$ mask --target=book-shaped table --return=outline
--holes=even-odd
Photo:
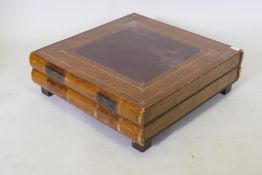
[[[117,131],[123,134],[132,140],[132,145],[140,151],[144,151],[150,147],[152,138],[182,117],[218,93],[225,94],[230,91],[232,84],[238,79],[241,62],[243,54],[242,50],[227,45],[154,20],[137,14],[131,14],[88,31],[32,52],[30,56],[30,62],[33,68],[32,75],[33,81],[40,85],[43,93],[49,96],[53,94],[61,97]]]

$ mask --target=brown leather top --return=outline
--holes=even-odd
[[[183,62],[187,59],[191,57],[195,54],[199,52],[199,48],[194,48],[187,45],[178,41],[162,36],[157,33],[146,30],[137,26],[133,26],[129,28],[122,31],[117,32],[113,34],[102,38],[93,42],[86,44],[74,50],[79,54],[98,63],[132,79],[140,83],[145,83],[157,76],[172,68],[174,68],[179,64]]]
[[[212,69],[233,56],[238,53],[227,45],[157,21],[137,14],[132,14],[93,29],[38,50],[32,53],[45,59],[49,62],[77,76],[94,84],[100,88],[108,91],[122,98],[130,101],[141,107],[146,107],[156,103],[167,96],[181,88],[186,84]]]

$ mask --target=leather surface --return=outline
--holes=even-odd
[[[235,56],[242,58],[242,50],[237,51],[230,48],[230,46],[207,38],[161,22],[136,14],[131,14],[88,31],[84,32],[48,46],[33,52],[30,57],[38,56],[68,72],[92,84],[102,90],[114,95],[131,103],[138,107],[148,107],[153,105],[166,98],[190,82],[198,78]]]
[[[155,77],[168,70],[175,67],[179,64],[183,62],[187,59],[191,57],[195,54],[199,52],[199,48],[194,48],[175,40],[141,28],[135,27],[131,27],[127,29],[118,32],[82,46],[82,47],[76,49],[75,52],[102,65],[107,67],[140,83],[147,82]]]

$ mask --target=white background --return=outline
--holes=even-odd
[[[171,1],[135,0],[85,0],[64,1],[50,0],[0,0],[0,175],[110,175],[146,175],[163,174],[182,175],[186,174],[203,175],[262,175],[262,50],[261,46],[262,38],[262,3],[254,0],[243,1],[239,0],[230,1],[226,0]],[[69,104],[54,96],[48,98],[40,93],[40,88],[31,81],[30,74],[31,70],[28,59],[29,52],[123,16],[133,12],[136,12],[237,47],[245,49],[245,53],[241,78],[233,87],[231,93],[226,96],[218,95],[177,123],[153,140],[153,145],[146,153],[140,153],[132,148],[130,140],[110,129]]]

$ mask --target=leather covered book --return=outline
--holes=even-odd
[[[137,14],[132,14],[56,43],[32,52],[30,56],[30,62],[33,68],[32,76],[34,81],[39,84],[47,95],[52,92],[86,111],[84,107],[90,108],[91,111],[104,111],[103,117],[108,116],[108,120],[126,121],[127,126],[138,128],[139,132],[135,137],[126,135],[133,141],[133,146],[138,149],[145,150],[150,146],[150,141],[153,137],[204,102],[219,92],[226,93],[231,89],[231,85],[238,79],[243,54],[242,50],[160,22]],[[47,87],[47,82],[51,82],[67,91],[61,97],[59,90],[53,90]],[[70,101],[72,94],[67,92],[74,92],[77,103]],[[46,82],[38,81],[36,77],[45,77]],[[78,103],[80,99],[91,103]],[[92,116],[96,115],[95,112],[87,112]],[[99,110],[95,110],[95,106],[99,106]]]
[[[107,109],[95,102],[89,99],[75,91],[54,80],[39,72],[40,71],[33,70],[32,73],[32,77],[33,81],[42,87],[43,93],[48,93],[44,91],[46,90],[50,93],[52,93],[62,98],[95,118],[110,127],[116,130],[122,134],[126,136],[137,143],[142,144],[141,136],[143,131],[142,132],[142,128],[140,128],[133,124],[129,121],[127,120]]]

